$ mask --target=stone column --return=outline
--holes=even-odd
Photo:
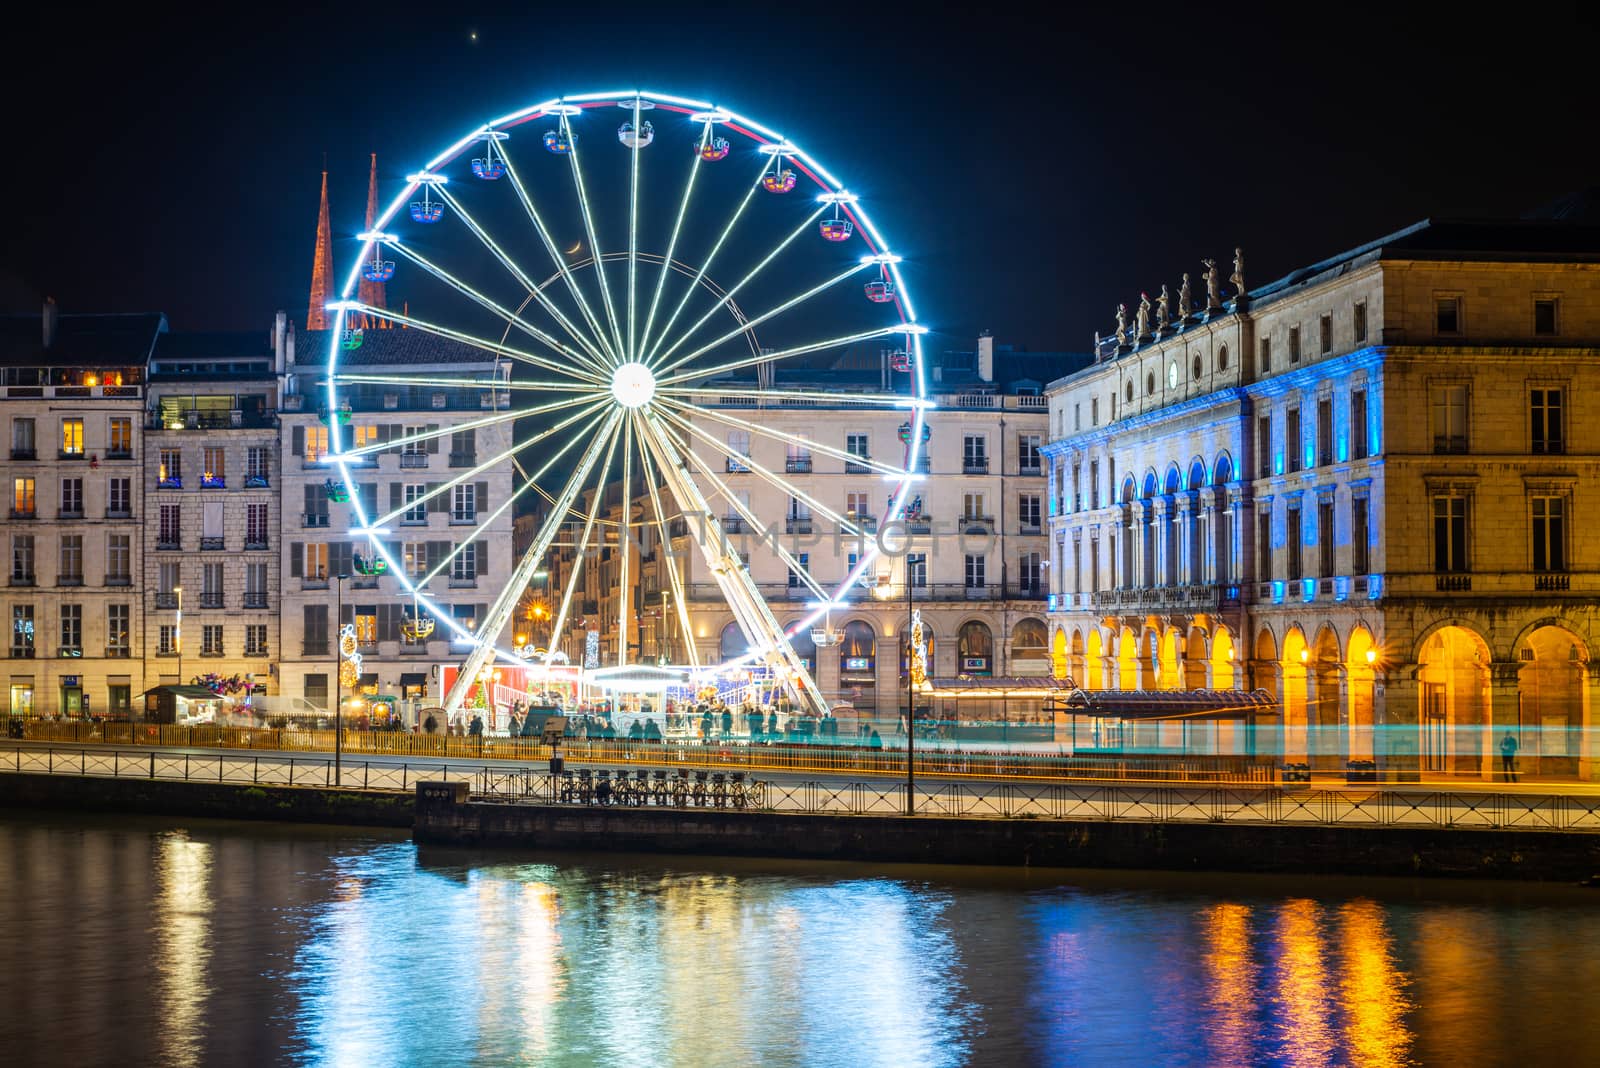
[[[1417,678],[1419,667],[1416,663],[1399,663],[1374,672],[1373,718],[1374,722],[1374,758],[1390,781],[1414,782],[1420,779],[1420,744],[1419,731],[1420,709],[1420,689]]]
[[[1482,777],[1486,782],[1501,779],[1499,741],[1508,729],[1521,738],[1518,729],[1521,725],[1520,662],[1514,661],[1507,662],[1497,661],[1490,664],[1490,704],[1488,720],[1483,729],[1485,733],[1480,740],[1481,755],[1480,764]],[[1537,769],[1531,758],[1522,759],[1527,755],[1519,749],[1518,772]]]
[[[900,656],[899,624],[895,635],[891,637],[881,636],[876,640],[875,666],[877,707],[879,718],[893,722],[899,708],[908,697],[901,685],[899,666]]]
[[[825,701],[831,704],[840,699],[840,667],[839,646],[817,647],[817,664],[814,672],[814,676]]]
[[[1595,730],[1600,729],[1594,722],[1595,711],[1600,708],[1600,662],[1591,660],[1584,665],[1584,677],[1579,738],[1578,773],[1581,780],[1593,781],[1600,776],[1600,760],[1597,756],[1598,747],[1593,736]]]

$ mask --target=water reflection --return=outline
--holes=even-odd
[[[408,840],[384,836],[214,825],[186,832],[157,821],[122,820],[114,830],[71,816],[44,824],[0,816],[0,897],[26,905],[0,931],[0,1044],[8,1063],[597,1064],[702,1065],[1104,1064],[1149,1065],[1600,1063],[1600,1028],[1586,1004],[1600,974],[1600,917],[1582,891],[1481,888],[1465,892],[1364,882],[1362,893],[1330,882],[1115,875],[1016,873],[631,857],[508,858],[491,854],[419,854]]]
[[[163,1062],[170,1065],[190,1065],[199,1063],[204,1043],[204,1010],[210,993],[207,980],[207,966],[210,955],[212,845],[190,839],[185,831],[173,831],[156,836],[154,856],[158,887],[152,924],[156,939],[156,971],[165,1026],[159,1031]]]

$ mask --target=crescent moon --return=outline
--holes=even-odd
[[[575,254],[582,248],[582,243],[580,240],[570,248],[566,250],[566,254],[571,255]]]

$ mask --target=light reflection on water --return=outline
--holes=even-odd
[[[954,1065],[959,1064],[1322,1065],[1492,1064],[1600,1061],[1600,1033],[1588,1004],[1600,976],[1600,899],[1553,888],[1062,872],[1013,872],[583,855],[529,857],[424,850],[389,834],[212,823],[181,829],[157,820],[0,815],[0,895],[14,907],[0,934],[0,1043],[9,1063],[322,1064]]]

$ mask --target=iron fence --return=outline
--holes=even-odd
[[[345,759],[336,784],[334,758],[321,756],[289,757],[218,753],[198,754],[168,753],[159,749],[69,748],[49,747],[16,747],[0,753],[0,770],[21,773],[171,780],[269,786],[336,787],[401,791],[411,791],[419,779],[467,779],[483,771],[481,765],[415,764]]]

